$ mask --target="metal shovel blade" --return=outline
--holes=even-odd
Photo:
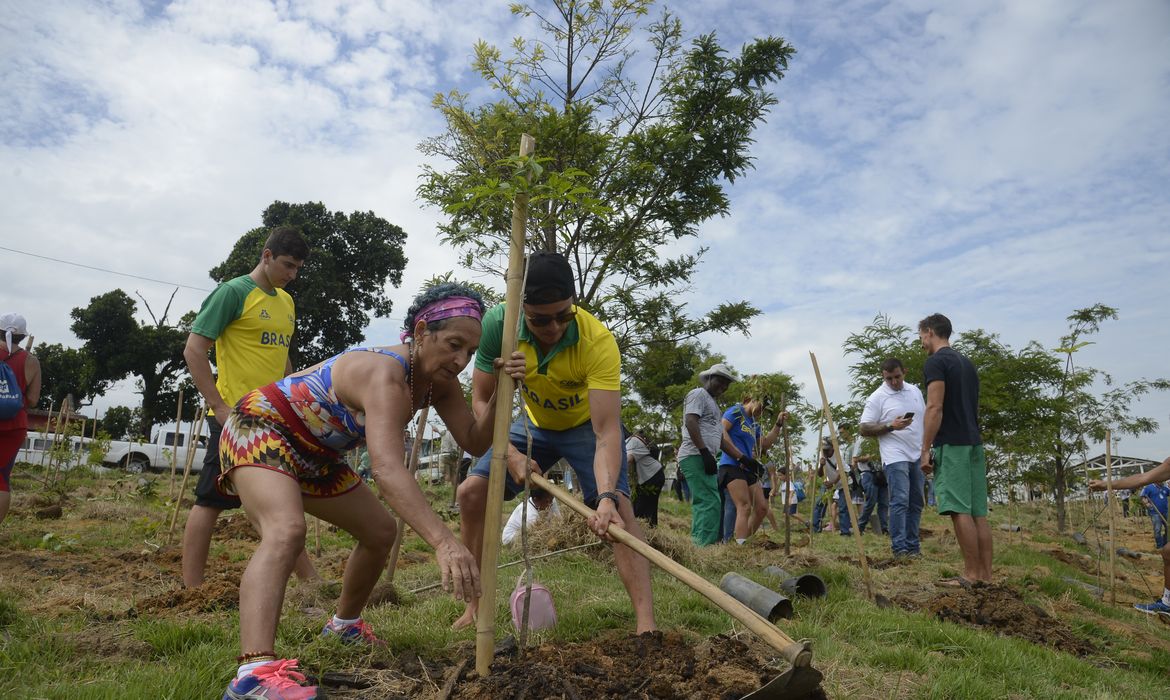
[[[760,688],[747,695],[743,696],[742,700],[797,700],[808,697],[812,693],[817,690],[823,678],[822,674],[811,666],[796,666],[777,676]]]

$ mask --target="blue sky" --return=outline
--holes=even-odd
[[[742,371],[790,371],[816,396],[807,351],[816,352],[832,396],[845,397],[848,380],[840,342],[882,311],[908,326],[934,310],[949,314],[958,330],[983,327],[1017,348],[1033,338],[1054,347],[1072,310],[1100,302],[1120,308],[1121,320],[1107,324],[1082,359],[1122,380],[1170,375],[1166,271],[1170,256],[1170,6],[1160,0],[1113,2],[805,2],[712,0],[668,3],[690,37],[713,30],[730,50],[762,34],[782,35],[799,50],[776,92],[780,102],[756,134],[755,169],[731,189],[732,214],[702,226],[702,243],[711,246],[687,299],[696,314],[726,300],[747,298],[766,311],[748,337],[706,337]],[[459,88],[478,100],[492,97],[468,66],[476,39],[502,45],[533,26],[508,14],[508,2],[292,2],[195,0],[170,3],[113,1],[7,3],[0,20],[0,245],[198,287],[210,287],[207,273],[272,200],[321,201],[332,210],[372,210],[408,231],[409,267],[394,297],[400,311],[424,278],[456,266],[455,255],[434,241],[438,215],[413,197],[423,157],[414,147],[443,127],[430,103],[434,93]],[[0,307],[24,312],[38,341],[78,344],[69,331],[69,310],[118,285],[161,307],[172,289],[0,251],[7,271]],[[1122,442],[1123,453],[1157,460],[1170,453],[1170,397],[1158,395],[1138,407],[1163,425],[1156,435]],[[176,315],[198,306],[205,293],[181,288],[175,300]],[[389,339],[397,321],[378,320],[370,327],[370,340]],[[97,405],[131,402],[128,386]]]

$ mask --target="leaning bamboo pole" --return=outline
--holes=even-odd
[[[195,446],[192,441],[188,443],[186,452],[183,478],[176,498],[168,530],[167,538],[168,546],[171,542],[179,510],[183,500],[182,496],[185,490],[194,459],[195,451]],[[193,423],[192,432],[197,438],[201,433],[205,417],[206,409],[201,407],[197,412]],[[208,445],[208,449],[218,449],[218,446]]]
[[[170,480],[168,488],[168,498],[174,498],[174,492],[177,463],[177,456],[180,433],[179,427],[181,423],[182,413],[183,391],[180,386],[177,396],[177,404],[174,436],[171,457],[171,465]],[[188,446],[190,450],[190,442]]]
[[[493,438],[493,454],[491,459],[483,529],[483,545],[480,566],[482,595],[479,604],[476,639],[476,671],[482,676],[489,676],[494,650],[497,567],[500,547],[503,497],[507,467],[507,458],[515,381],[503,371],[498,373]],[[526,193],[517,193],[513,206],[509,260],[506,276],[507,285],[501,355],[506,361],[516,349],[523,279],[525,241],[528,213],[528,197]],[[522,158],[530,156],[534,151],[535,141],[529,134],[522,134],[519,153]]]
[[[782,425],[782,434],[785,456],[785,473],[783,502],[784,516],[784,549],[786,557],[791,555],[791,516],[789,507],[792,488],[792,457],[790,441],[787,426],[786,418]],[[781,398],[781,412],[786,411],[786,396]]]
[[[859,554],[859,559],[868,598],[874,600],[872,583],[857,513],[850,493],[848,472],[850,465],[846,464],[840,447],[838,435],[832,416],[831,408],[828,399],[815,354],[810,351],[810,356],[822,398],[826,423],[830,438],[833,444],[839,468],[838,474],[844,493],[847,510],[851,520],[852,530]]]
[[[429,412],[429,405],[422,407],[416,426],[415,435],[408,461],[408,470],[412,477],[416,475],[419,461],[423,437]],[[397,525],[394,539],[388,559],[386,577],[389,582],[393,582],[406,524],[401,515],[396,514]]]
[[[1109,519],[1109,581],[1110,603],[1116,604],[1115,573],[1116,544],[1115,537],[1115,493],[1112,486],[1111,461],[1111,431],[1107,429],[1105,440],[1105,466]]]
[[[809,523],[809,546],[811,550],[815,533],[813,529],[816,505],[820,498],[820,491],[822,479],[820,467],[820,461],[822,457],[822,447],[825,425],[824,416],[822,410],[818,423],[818,438],[815,448],[815,453],[808,477],[809,482],[806,491],[806,497],[810,504]]]

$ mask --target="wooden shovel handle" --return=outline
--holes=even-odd
[[[812,656],[810,645],[807,641],[798,642],[787,636],[773,624],[734,598],[724,592],[716,585],[688,569],[616,525],[610,524],[608,533],[614,540],[633,549],[654,564],[707,598],[717,606],[738,620],[763,640],[778,651],[795,667],[805,667],[810,665]],[[533,473],[529,476],[533,483],[549,492],[567,506],[586,518],[595,515],[594,511],[561,488],[540,475]]]

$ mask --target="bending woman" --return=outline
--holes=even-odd
[[[759,526],[767,514],[768,504],[757,482],[763,473],[764,467],[756,457],[768,451],[780,436],[780,427],[787,418],[787,412],[780,412],[775,423],[767,434],[762,435],[757,420],[763,413],[763,400],[745,395],[740,403],[728,409],[724,414],[722,421],[723,428],[731,443],[732,449],[725,449],[721,458],[718,479],[720,488],[726,488],[736,510],[734,537],[737,544],[742,544]]]
[[[242,577],[240,588],[241,654],[236,679],[228,686],[224,699],[264,698],[301,699],[316,697],[316,688],[301,686],[295,659],[277,659],[273,649],[285,588],[306,536],[305,512],[339,526],[358,541],[346,565],[335,616],[324,626],[323,635],[336,635],[347,641],[382,644],[360,615],[382,571],[395,536],[396,521],[342,458],[342,453],[365,443],[373,477],[383,498],[435,550],[444,589],[453,590],[456,600],[472,600],[481,593],[475,558],[435,514],[404,462],[404,428],[417,410],[431,403],[462,448],[480,455],[491,445],[492,411],[477,421],[466,404],[458,377],[478,347],[484,308],[480,295],[461,285],[443,284],[420,295],[409,310],[400,346],[352,348],[319,364],[245,395],[230,413],[221,436],[221,491],[237,494],[262,535],[260,543]],[[510,362],[506,371],[522,378]]]

